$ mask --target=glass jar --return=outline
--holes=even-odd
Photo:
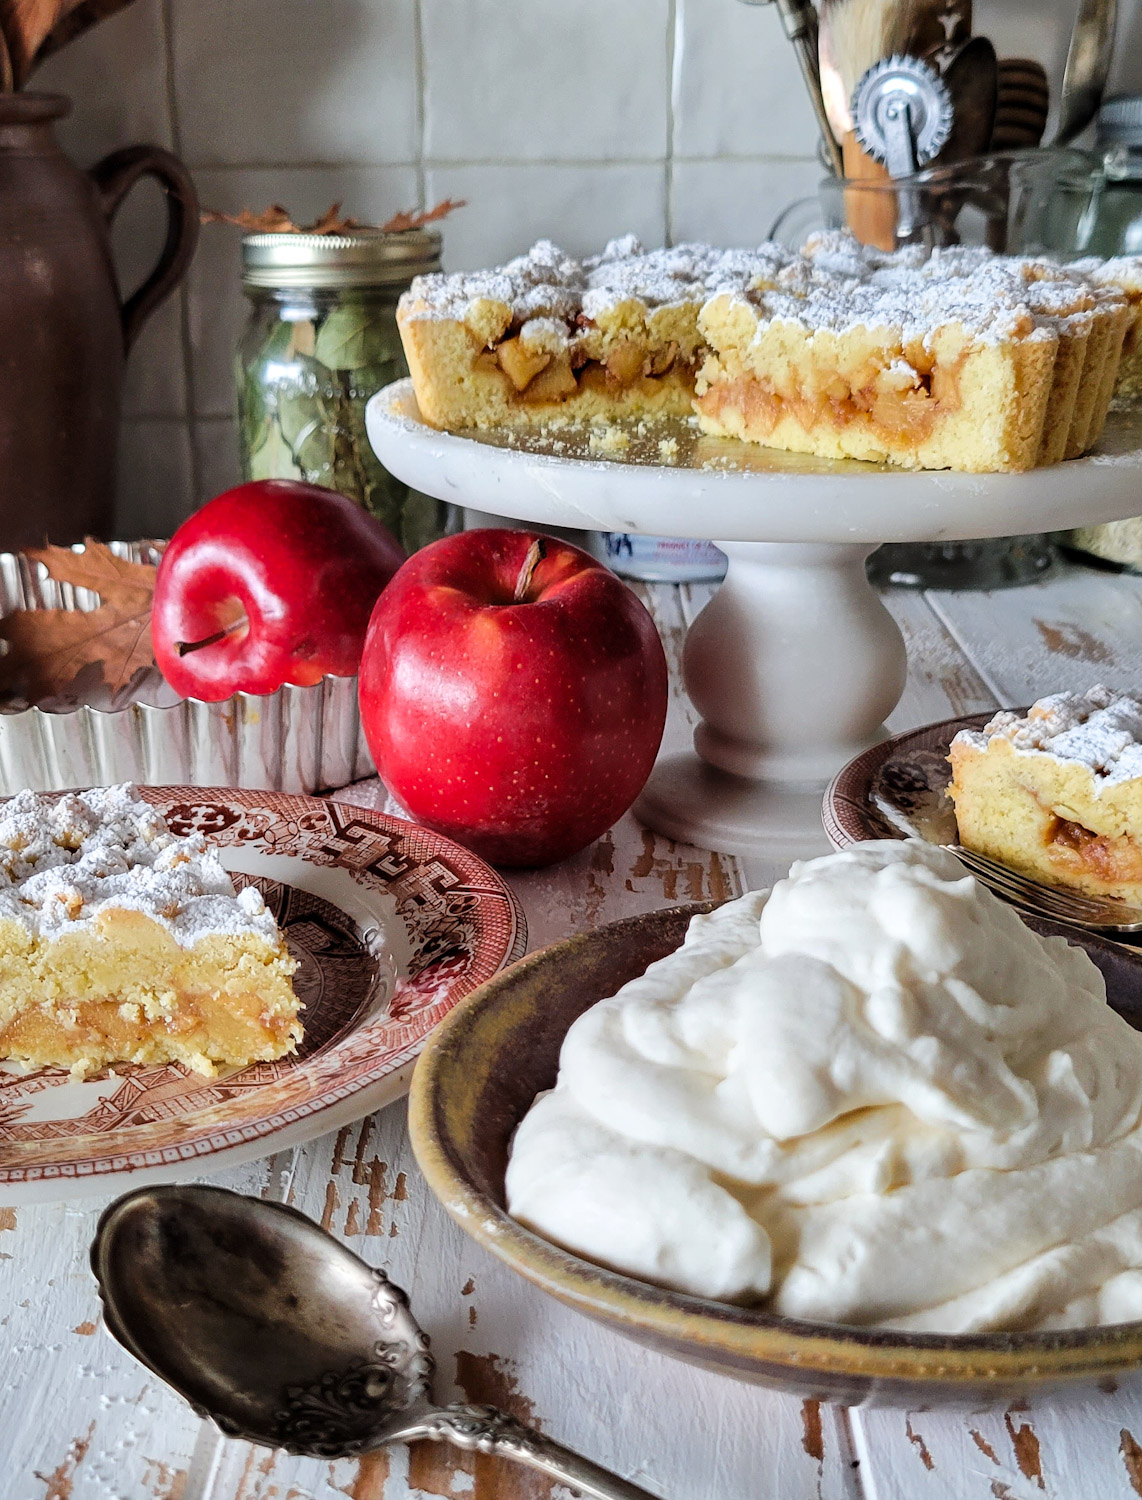
[[[1109,257],[1142,254],[1142,95],[1116,97],[1103,103],[1098,116],[1097,141],[1101,162],[1093,177],[1093,190],[1081,214],[1075,215],[1071,254]],[[1142,573],[1142,516],[1063,533],[1060,539],[1068,549],[1124,570]],[[1138,400],[1142,395],[1134,379],[1117,399]]]
[[[415,275],[440,268],[441,235],[437,231],[421,229],[395,233],[364,230],[342,235],[270,233],[247,235],[243,241],[243,289],[251,306],[235,357],[240,463],[244,479],[290,478],[338,490],[382,520],[410,553],[445,533],[449,506],[413,490],[385,470],[373,453],[365,428],[365,407],[372,394],[408,373],[396,322],[397,300]]]
[[[1142,95],[1111,98],[1100,107],[1097,124],[1096,164],[1088,194],[1079,191],[1074,196],[1080,208],[1070,223],[1070,242],[1064,247],[1071,255],[1109,257],[1142,254]]]

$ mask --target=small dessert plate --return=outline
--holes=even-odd
[[[947,792],[952,778],[947,752],[959,730],[983,728],[994,715],[983,713],[926,725],[879,742],[844,766],[827,789],[822,808],[824,831],[836,850],[867,840],[914,837],[952,849],[983,883],[1043,931],[1059,932],[1078,942],[1082,930],[1103,934],[1107,939],[1137,942],[1140,931],[1138,908],[1106,898],[1088,898],[1062,885],[1048,885],[1022,875],[998,862],[957,847],[961,843],[954,806]]]
[[[835,777],[826,792],[821,813],[825,832],[835,850],[874,839],[915,837],[939,845],[958,844],[959,836],[954,807],[947,793],[952,773],[947,758],[952,741],[962,729],[981,729],[994,715],[994,711],[936,722],[884,739],[848,763]]]
[[[465,996],[524,953],[527,929],[516,900],[504,882],[475,855],[427,829],[375,811],[316,798],[271,792],[185,787],[142,787],[139,794],[159,809],[176,835],[200,832],[216,847],[237,885],[257,883],[300,965],[294,982],[304,1006],[305,1037],[296,1055],[208,1079],[178,1066],[117,1066],[80,1082],[56,1068],[25,1072],[13,1063],[0,1063],[0,1202],[13,1203],[64,1198],[201,1175],[297,1144],[380,1109],[406,1092],[414,1061],[433,1027]]]

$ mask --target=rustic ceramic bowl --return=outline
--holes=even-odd
[[[467,1233],[546,1293],[639,1342],[698,1365],[809,1397],[843,1402],[908,1406],[1008,1400],[1072,1382],[1104,1380],[1142,1365],[1142,1323],[1053,1333],[940,1336],[792,1321],[767,1313],[673,1293],[603,1269],[545,1241],[517,1224],[505,1211],[504,1178],[511,1135],[537,1093],[554,1085],[562,1039],[577,1016],[678,946],[692,914],[712,909],[709,903],[629,918],[550,947],[515,964],[473,993],[435,1030],[415,1071],[410,1104],[411,1135],[416,1156],[433,1192]],[[1115,1008],[1142,1027],[1142,961],[1096,938],[1085,945],[1105,972]]]

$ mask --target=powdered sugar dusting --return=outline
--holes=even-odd
[[[649,251],[631,234],[611,241],[601,254],[580,261],[545,239],[500,269],[455,275],[434,274],[417,278],[402,302],[406,316],[463,319],[474,305],[486,299],[508,307],[515,329],[537,320],[560,322],[571,339],[579,325],[597,322],[618,305],[632,300],[649,310],[687,304],[697,313],[712,297],[725,293],[748,301],[764,325],[777,320],[842,333],[858,327],[891,329],[904,342],[928,338],[936,328],[955,322],[970,336],[987,343],[1050,338],[1066,323],[1123,298],[1099,263],[1067,268],[1039,258],[999,256],[982,247],[955,247],[930,251],[915,246],[888,253],[864,246],[845,230],[812,236],[801,253],[767,242],[751,250],[726,250],[695,242]]]
[[[249,887],[237,894],[217,855],[199,834],[176,838],[156,811],[138,798],[136,788],[127,784],[48,799],[26,790],[0,805],[0,919],[18,923],[35,938],[51,939],[89,926],[102,912],[124,908],[140,911],[169,930],[181,946],[190,947],[208,934],[255,935],[273,944],[279,941],[276,924],[256,889]]]
[[[1083,694],[1064,692],[1039,699],[1024,718],[1008,710],[995,715],[982,731],[962,731],[956,739],[983,751],[991,738],[1006,738],[1018,752],[1047,754],[1057,759],[1086,765],[1099,783],[1109,786],[1142,777],[1142,700],[1098,685]]]

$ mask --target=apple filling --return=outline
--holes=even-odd
[[[536,404],[561,402],[587,389],[603,394],[652,389],[672,371],[692,380],[694,363],[683,359],[677,341],[656,348],[635,340],[619,341],[602,357],[593,357],[582,346],[571,343],[556,351],[527,344],[519,333],[478,354],[475,366],[486,371],[500,371],[510,382],[515,399]]]
[[[837,372],[822,372],[816,389],[810,391],[792,384],[780,390],[760,375],[751,372],[713,384],[695,399],[698,411],[723,423],[728,411],[740,414],[746,434],[755,439],[769,437],[784,417],[791,416],[807,434],[822,428],[842,429],[859,422],[889,448],[922,442],[930,435],[939,417],[960,410],[961,398],[959,379],[962,360],[949,365],[936,364],[927,370],[917,370],[908,385],[892,379],[889,372],[877,369],[854,381]]]
[[[1078,821],[1053,813],[1047,829],[1046,844],[1050,855],[1060,856],[1063,864],[1072,870],[1076,867],[1109,883],[1142,881],[1142,851],[1130,837],[1099,834]]]

